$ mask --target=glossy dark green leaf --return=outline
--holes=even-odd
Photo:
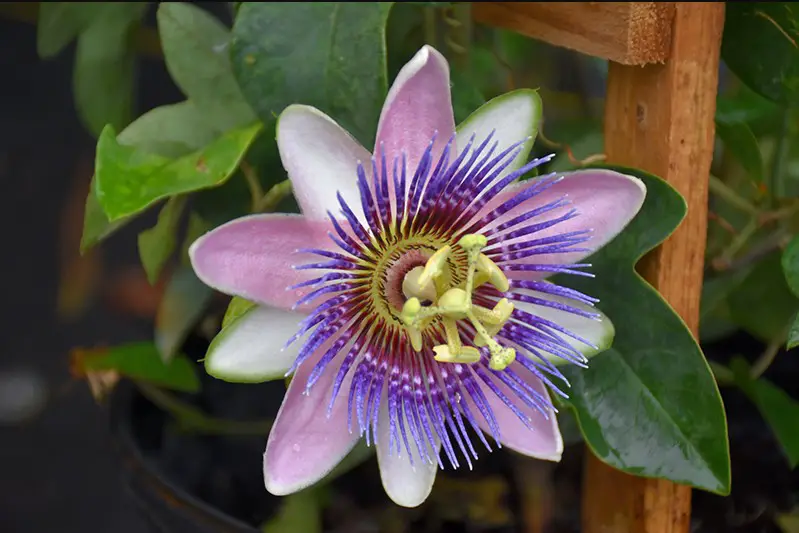
[[[141,261],[147,275],[148,281],[152,284],[156,283],[163,267],[175,249],[177,242],[177,235],[178,225],[185,202],[185,197],[175,196],[166,201],[160,212],[155,226],[141,232],[138,237],[138,248]]]
[[[748,364],[743,358],[737,357],[731,363],[730,367],[733,373],[736,384],[749,398],[756,405],[776,436],[791,467],[794,468],[799,462],[799,431],[797,431],[797,424],[799,420],[799,402],[790,397],[787,393],[762,377],[754,380],[750,376],[750,368]]]
[[[600,299],[599,307],[614,321],[616,332],[613,347],[592,359],[588,370],[571,367],[563,369],[571,383],[569,406],[573,409],[587,444],[601,460],[616,468],[639,476],[663,478],[722,494],[730,490],[730,464],[725,414],[715,380],[699,347],[685,324],[651,286],[634,271],[633,266],[640,257],[666,238],[680,222],[686,211],[684,199],[662,180],[637,170],[609,167],[640,177],[647,185],[647,199],[640,213],[618,237],[590,258],[596,278],[559,280]]]
[[[239,8],[233,29],[232,52],[233,69],[243,93],[262,121],[270,121],[288,105],[298,103],[314,106],[330,115],[366,146],[372,145],[381,107],[387,91],[385,28],[391,2],[326,3],[318,2],[244,2]]]
[[[171,360],[179,350],[191,330],[202,316],[213,295],[213,290],[199,280],[190,266],[184,266],[177,269],[169,281],[159,306],[155,321],[155,343],[162,357],[166,361]]]
[[[796,235],[789,243],[784,250],[782,255],[781,262],[784,275],[789,288],[795,295],[799,296],[799,235]]]
[[[721,139],[732,156],[738,160],[751,179],[757,182],[763,182],[765,172],[763,159],[758,142],[754,134],[748,125],[744,122],[728,122],[717,120],[716,121],[716,133]]]
[[[728,123],[744,122],[749,123],[757,122],[766,119],[772,119],[781,114],[780,106],[754,92],[745,85],[741,85],[735,92],[718,94],[716,105],[716,120]]]
[[[79,115],[86,126],[93,135],[98,135],[108,123],[118,131],[130,122],[132,114],[134,55],[130,33],[136,26],[145,12],[147,4],[134,2],[112,2],[94,18],[78,37],[73,76],[73,87],[76,105]]]
[[[767,343],[785,334],[791,320],[799,308],[799,300],[790,290],[782,270],[780,252],[774,252],[757,262],[739,287],[730,294],[728,301],[731,315],[738,326]]]
[[[94,191],[101,206],[111,221],[137,213],[161,199],[174,195],[219,185],[230,177],[261,128],[260,123],[228,132],[200,151],[174,160],[146,153],[139,149],[119,144],[112,128],[105,128],[98,142],[95,169]]]
[[[722,57],[729,68],[749,87],[770,100],[784,104],[790,104],[799,101],[799,48],[796,43],[799,38],[799,26],[797,19],[799,8],[795,2],[726,2],[726,15],[722,48]]]
[[[222,131],[246,125],[255,121],[255,114],[245,100],[234,78],[230,61],[230,31],[208,12],[190,3],[176,2],[165,2],[160,5],[157,13],[158,25],[166,64],[172,78],[192,103],[202,112],[205,119]]]
[[[92,352],[81,359],[84,371],[115,370],[124,376],[150,382],[157,385],[176,390],[187,392],[197,392],[200,388],[200,383],[195,371],[194,365],[183,355],[174,358],[168,363],[163,362],[158,350],[152,342],[143,342],[123,345]]]

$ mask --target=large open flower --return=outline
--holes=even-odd
[[[202,236],[190,249],[192,265],[201,280],[223,292],[247,298],[260,304],[218,335],[205,361],[209,374],[231,381],[259,381],[294,373],[268,441],[263,463],[267,490],[281,496],[301,489],[326,476],[362,437],[375,445],[385,491],[398,505],[418,506],[430,492],[438,466],[469,464],[479,456],[477,438],[487,450],[502,445],[529,456],[559,461],[563,446],[547,388],[557,392],[560,363],[580,364],[609,346],[614,333],[611,322],[594,308],[591,297],[544,280],[553,273],[588,275],[578,261],[608,242],[632,219],[642,204],[646,191],[638,179],[606,170],[589,170],[519,181],[519,177],[546,160],[527,161],[540,111],[537,93],[521,89],[490,101],[455,129],[452,110],[447,62],[436,50],[426,46],[399,72],[382,110],[373,155],[326,115],[312,107],[292,105],[279,116],[276,141],[303,215],[267,214],[236,219]]]

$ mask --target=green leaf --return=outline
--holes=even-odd
[[[603,153],[604,143],[604,137],[602,131],[592,131],[569,145],[575,158],[586,158],[592,155]],[[584,167],[580,164],[576,164],[570,160],[568,154],[564,151],[556,156],[548,170],[551,172],[561,172],[573,170]]]
[[[188,101],[157,107],[140,116],[117,136],[117,141],[123,145],[136,147],[145,152],[171,158],[176,158],[193,152],[213,142],[223,131],[211,125],[207,117],[192,101]]]
[[[784,275],[788,286],[795,295],[799,296],[799,235],[796,235],[788,244],[782,254],[781,262]]]
[[[73,77],[73,87],[77,109],[83,122],[93,135],[98,135],[108,123],[118,130],[129,124],[132,112],[134,55],[129,36],[131,31],[142,17],[147,7],[147,3],[127,2],[112,3],[92,20],[91,24],[80,34],[77,44]]]
[[[56,55],[74,39],[78,36],[83,29],[99,14],[108,7],[111,2],[40,2],[37,24],[37,52],[41,58],[50,58]]]
[[[387,89],[385,26],[392,2],[325,3],[319,2],[245,2],[240,6],[233,29],[232,58],[234,73],[245,96],[262,121],[268,122],[288,105],[298,102],[316,107],[331,116],[367,147],[373,142],[380,111]]]
[[[794,2],[726,2],[726,16],[721,54],[726,64],[746,85],[768,99],[783,104],[795,103],[799,98],[799,57],[797,15],[799,9]]]
[[[222,133],[210,124],[206,116],[189,100],[175,104],[163,106],[151,110],[138,118],[124,129],[117,137],[117,141],[123,145],[136,147],[145,152],[170,158],[176,158],[198,150],[209,144]],[[96,198],[94,177],[87,199],[84,220],[84,228],[81,244],[82,253],[109,236],[133,217],[123,217],[111,223]]]
[[[767,119],[772,119],[779,116],[782,112],[780,106],[754,92],[745,85],[741,85],[733,94],[719,94],[717,98],[716,113],[715,117],[717,121],[728,123],[744,122],[751,123]]]
[[[222,131],[250,124],[256,120],[254,112],[246,102],[234,78],[229,57],[230,31],[214,17],[202,9],[190,3],[176,2],[166,2],[160,4],[157,14],[158,24],[166,64],[172,78],[185,94],[203,113],[207,120]]]
[[[206,307],[210,302],[213,295],[213,290],[199,280],[191,267],[185,266],[176,270],[167,285],[158,309],[155,321],[155,343],[163,360],[168,361],[172,359],[178,351],[188,335],[191,329],[201,317]]]
[[[181,249],[181,264],[185,266],[190,266],[190,259],[188,253],[188,251],[193,242],[204,234],[212,229],[212,226],[193,210],[189,215],[186,231]]]
[[[763,182],[765,172],[763,159],[758,142],[754,134],[748,125],[743,122],[727,122],[716,120],[716,133],[722,140],[732,156],[736,158],[752,180],[759,183]]]
[[[195,371],[194,365],[183,355],[176,357],[168,363],[162,361],[159,352],[152,342],[143,342],[123,345],[87,353],[82,359],[83,369],[89,371],[114,370],[125,376],[150,382],[157,385],[176,390],[187,392],[197,392],[200,388],[200,383]]]
[[[155,226],[141,232],[138,237],[138,244],[139,254],[149,282],[154,285],[158,279],[162,269],[168,259],[175,249],[177,240],[176,235],[180,218],[185,202],[185,197],[176,196],[169,199],[162,208]]]
[[[783,335],[792,318],[799,308],[799,299],[791,293],[783,273],[779,252],[775,251],[762,259],[755,265],[743,281],[730,295],[728,300],[731,317],[738,326],[765,342],[768,342]]]
[[[107,216],[98,202],[95,192],[96,177],[93,177],[91,183],[85,206],[84,215],[83,233],[81,238],[80,251],[82,255],[89,249],[112,234],[126,223],[128,219],[124,218],[119,219],[114,222],[110,222]]]
[[[459,69],[451,69],[451,89],[453,110],[456,124],[459,124],[466,120],[469,116],[481,106],[486,103],[486,99],[480,91],[478,87],[468,75]]]
[[[799,345],[799,312],[794,317],[788,332],[786,344],[786,349],[790,350],[794,348]]]
[[[111,127],[104,129],[98,141],[95,169],[94,191],[109,220],[113,221],[139,212],[161,199],[174,195],[219,185],[225,182],[236,169],[241,159],[261,128],[260,124],[230,131],[200,151],[174,160],[146,153],[139,149],[119,144]]]
[[[617,330],[613,348],[591,360],[589,370],[570,367],[562,369],[571,383],[569,406],[574,411],[584,437],[594,454],[609,465],[637,476],[662,478],[723,494],[730,490],[730,464],[725,414],[715,380],[699,347],[685,324],[652,287],[635,272],[633,267],[637,260],[671,234],[686,213],[685,201],[664,181],[638,170],[618,167],[604,167],[640,177],[647,186],[647,198],[639,214],[619,236],[590,258],[597,279],[560,279],[601,300],[600,308],[613,320]]]
[[[745,279],[751,269],[743,268],[744,269],[730,271],[714,277],[705,279],[703,284],[700,311],[700,342],[710,342],[727,336],[738,328],[733,321],[729,308],[728,297]]]
[[[756,380],[752,380],[748,363],[742,357],[736,357],[731,362],[730,367],[733,373],[736,384],[758,408],[776,436],[791,467],[795,468],[799,462],[799,433],[796,429],[799,418],[799,403],[790,397],[787,393],[761,377]]]
[[[233,296],[228,306],[221,325],[221,329],[225,329],[250,309],[256,305],[254,302],[245,299],[237,296]]]

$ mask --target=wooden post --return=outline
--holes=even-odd
[[[639,271],[653,284],[696,334],[698,326],[700,295],[702,286],[707,215],[707,187],[714,140],[714,119],[720,45],[723,26],[724,2],[676,2],[670,52],[665,64],[636,67],[610,62],[605,116],[605,150],[610,162],[637,167],[661,176],[679,191],[688,201],[688,213],[686,219],[673,235],[639,264]],[[667,481],[633,477],[612,469],[588,453],[583,490],[583,533],[688,533],[690,519],[690,489]]]

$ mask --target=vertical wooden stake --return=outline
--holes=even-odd
[[[642,260],[639,269],[683,318],[693,332],[697,333],[706,236],[708,179],[714,139],[714,120],[720,47],[724,14],[724,2],[676,2],[669,59],[664,65],[626,66],[610,62],[605,117],[605,141],[608,160],[613,163],[637,167],[663,177],[687,199],[688,215],[676,232],[657,249]],[[690,519],[690,488],[664,481],[633,477],[611,469],[589,453],[585,471],[582,520],[584,533],[688,533]]]

